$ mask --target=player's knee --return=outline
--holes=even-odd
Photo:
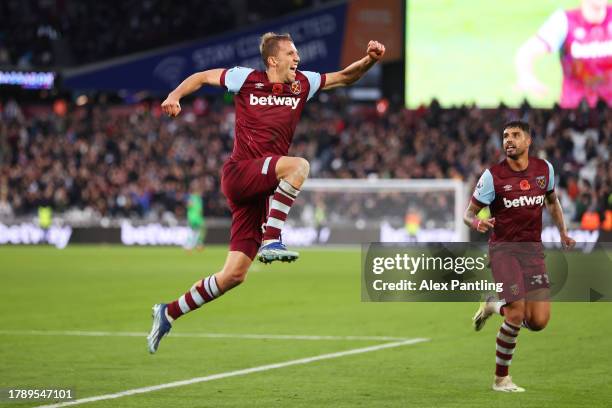
[[[302,158],[298,158],[299,160],[298,159],[299,165],[298,163],[299,172],[305,175],[305,177],[308,176],[310,168],[310,164],[309,163],[306,159]]]
[[[230,255],[223,268],[217,276],[217,282],[221,290],[224,292],[243,283],[246,277],[251,261],[247,256],[235,256]]]
[[[525,318],[525,311],[524,307],[518,305],[514,305],[511,307],[507,307],[509,306],[504,307],[504,316],[505,320],[514,325],[520,326]]]
[[[292,169],[293,176],[299,179],[303,180],[307,178],[309,174],[310,167],[309,162],[305,159],[300,157],[296,157],[293,164]]]
[[[533,316],[528,320],[526,321],[527,325],[527,328],[532,331],[540,331],[544,329],[547,325],[549,320],[549,316]]]

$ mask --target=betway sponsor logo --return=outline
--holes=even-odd
[[[511,200],[504,197],[503,200],[504,206],[507,208],[518,207],[538,205],[543,205],[544,201],[544,195],[539,195],[537,196],[521,196],[518,198]]]
[[[328,242],[331,231],[329,228],[325,227],[318,230],[312,227],[298,227],[285,224],[283,231],[283,242],[291,246],[308,246],[318,244],[324,244]]]
[[[179,246],[184,245],[189,237],[190,228],[186,227],[180,226],[171,227],[158,224],[152,224],[141,226],[133,226],[127,222],[121,223],[121,242],[125,245],[174,245]]]
[[[296,97],[280,96],[270,95],[266,97],[258,97],[250,93],[249,98],[249,104],[253,106],[261,105],[262,106],[291,106],[292,111],[296,109],[300,101],[300,98]]]
[[[0,222],[0,245],[7,244],[50,244],[55,246],[59,249],[65,248],[70,240],[73,229],[69,226],[53,226],[45,231],[35,224],[29,223],[24,223],[17,225],[5,225]]]
[[[584,43],[573,42],[571,46],[571,54],[573,58],[580,59],[600,58],[612,56],[612,41],[608,40],[609,41],[596,41],[582,44]]]

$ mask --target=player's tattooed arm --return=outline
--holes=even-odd
[[[347,67],[340,71],[329,73],[327,73],[324,87],[321,89],[326,90],[344,86],[350,85],[358,80],[377,62],[384,56],[385,50],[385,46],[377,41],[369,41],[366,56],[359,60],[354,62]]]
[[[468,226],[479,232],[484,233],[493,228],[495,220],[494,218],[490,218],[485,220],[478,218],[477,214],[478,214],[483,207],[479,206],[473,202],[470,203],[464,214],[464,223]]]
[[[553,191],[546,195],[546,201],[545,199],[546,206],[553,220],[559,231],[562,245],[565,249],[569,249],[575,247],[575,240],[569,237],[567,233],[567,230],[563,215],[563,212],[558,198],[555,192]]]
[[[213,69],[193,74],[187,78],[175,89],[171,92],[161,105],[163,112],[170,116],[176,116],[181,112],[181,107],[179,102],[181,98],[196,91],[204,85],[221,86],[221,76],[224,69]]]

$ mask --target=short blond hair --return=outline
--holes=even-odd
[[[279,46],[278,44],[282,41],[293,41],[289,33],[282,34],[278,34],[273,32],[268,32],[261,36],[260,47],[260,51],[263,62],[266,67],[268,67],[268,63],[267,61],[268,57],[277,55],[279,50]]]

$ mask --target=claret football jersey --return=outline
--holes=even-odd
[[[242,67],[235,67],[223,71],[221,77],[221,84],[231,92],[236,93],[234,99],[236,116],[234,145],[230,160],[236,161],[253,159],[271,155],[287,156],[295,129],[300,118],[306,102],[312,98],[318,90],[325,86],[325,76],[318,73],[306,71],[296,71],[296,80],[291,83],[273,83],[269,81],[266,72]]]
[[[513,171],[505,160],[484,171],[478,182],[471,201],[481,206],[489,206],[492,215],[495,219],[494,227],[489,242],[541,242],[542,224],[542,211],[545,204],[545,196],[554,191],[554,171],[552,166],[548,161],[537,158],[530,157],[528,167],[522,171]]]

